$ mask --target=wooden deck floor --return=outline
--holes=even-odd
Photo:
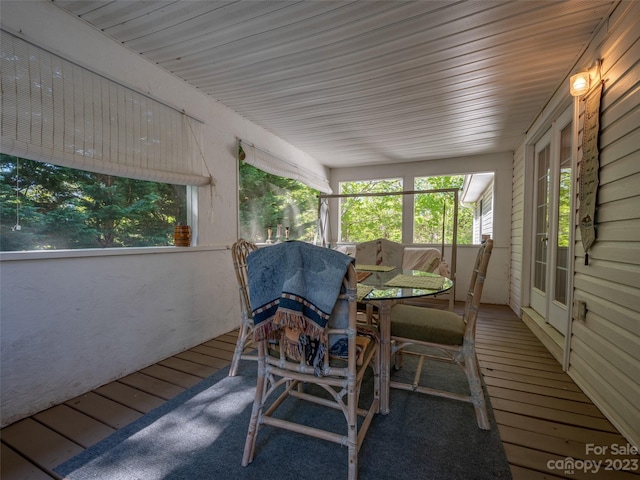
[[[595,446],[628,445],[626,441],[562,370],[559,364],[536,338],[508,307],[484,305],[481,310],[477,333],[478,356],[514,480],[555,479],[617,479],[640,480],[640,470],[630,457],[616,456],[599,456],[587,451],[587,443]],[[0,477],[4,480],[46,480],[60,477],[52,471],[55,467],[230,363],[236,339],[235,332],[231,332],[83,395],[1,429],[1,458]],[[566,458],[603,461],[598,472],[587,471],[578,463],[573,472],[559,468]],[[550,469],[546,466],[554,460],[556,468]]]

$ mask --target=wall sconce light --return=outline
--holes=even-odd
[[[576,74],[570,77],[570,92],[572,96],[577,97],[583,96],[589,91],[592,84],[599,80],[601,61],[596,59],[596,64],[588,70]]]

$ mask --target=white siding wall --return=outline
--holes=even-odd
[[[584,252],[577,230],[573,300],[585,300],[587,308],[586,321],[571,321],[570,351],[568,373],[630,441],[636,445],[640,443],[640,268],[640,2],[623,2],[602,29],[598,32],[579,64],[587,69],[597,58],[604,59],[602,72],[605,84],[601,105],[600,150],[600,187],[598,192],[596,218],[597,240],[590,252],[588,265],[584,265]],[[527,189],[529,150],[537,132],[541,132],[556,113],[564,108],[568,94],[568,85],[564,85],[552,100],[543,114],[514,155],[511,242],[512,253],[511,266],[510,305],[517,312],[528,304],[529,247],[527,226],[529,221],[526,204],[531,194]]]
[[[493,238],[493,224],[494,220],[493,209],[493,181],[483,193],[481,200],[481,235],[488,235]]]
[[[585,301],[587,306],[586,321],[573,320],[569,373],[606,413],[609,417],[636,445],[640,444],[640,288],[640,20],[640,3],[632,2],[626,15],[613,17],[608,26],[608,34],[595,47],[593,58],[602,58],[605,83],[601,106],[600,157],[600,183],[597,200],[596,221],[597,239],[589,253],[589,265],[584,265],[584,253],[579,233],[577,235],[574,286],[574,299]]]
[[[512,182],[513,186],[512,193],[511,240],[511,259],[509,295],[509,306],[520,316],[522,304],[522,276],[523,272],[522,263],[523,254],[524,206],[524,146],[522,145],[514,154]]]

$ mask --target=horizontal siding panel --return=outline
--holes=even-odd
[[[640,296],[637,288],[629,287],[588,276],[580,274],[575,274],[575,289],[584,291],[588,295],[609,299],[613,302],[635,311],[640,311]]]
[[[605,146],[601,146],[599,158],[601,166],[605,166],[619,159],[633,155],[634,161],[640,161],[640,154],[638,149],[640,148],[640,129],[635,129],[623,137]]]
[[[600,180],[604,184],[609,184],[616,180],[632,176],[640,172],[640,150],[633,155],[630,155],[623,158],[616,159],[615,161],[605,164],[601,161],[601,168],[599,174]],[[637,194],[640,192],[634,192]]]
[[[596,226],[601,223],[622,220],[635,219],[640,218],[640,210],[638,207],[638,197],[631,197],[609,202],[598,206],[596,212]]]
[[[640,265],[640,242],[610,242],[598,241],[596,237],[596,241],[589,251],[590,259],[605,259],[609,261]],[[584,257],[584,252],[582,243],[576,243],[576,256]]]
[[[614,394],[611,385],[594,372],[590,359],[586,361],[580,356],[573,356],[573,362],[569,372],[574,380],[589,396],[623,435],[636,445],[640,445],[640,412],[637,407],[637,397],[629,402]]]
[[[606,318],[589,309],[590,304],[587,300],[587,311],[586,324],[579,322],[574,322],[578,327],[579,332],[581,328],[587,328],[584,325],[588,325],[589,331],[603,339],[605,338],[609,343],[628,355],[635,361],[636,369],[640,368],[640,338],[637,333],[621,327],[613,323]],[[633,327],[634,331],[640,329],[640,322]],[[640,318],[640,315],[635,316]]]
[[[606,165],[601,165],[600,170],[600,180],[604,183],[608,184],[618,179],[630,177],[640,172],[640,150],[634,154],[626,156],[627,157],[617,159],[613,162],[611,162]],[[635,192],[637,196],[640,192]]]
[[[625,220],[598,225],[597,236],[597,240],[602,241],[620,241],[627,242],[638,241],[640,229],[640,219],[628,219],[630,220]]]
[[[622,117],[607,125],[602,130],[599,138],[600,146],[604,149],[609,145],[614,143],[617,139],[621,138],[637,129],[637,126],[640,125],[640,109],[636,109],[629,112]]]
[[[612,119],[609,116],[613,110],[618,107],[622,99],[625,99],[634,94],[635,85],[634,80],[633,71],[640,56],[640,43],[636,37],[630,36],[624,38],[606,53],[607,55],[603,61],[603,76],[607,90],[607,94],[602,103],[602,118],[608,125],[615,118],[620,118],[624,113],[615,115]],[[632,103],[622,107],[622,112],[627,112],[632,111]],[[640,28],[637,21],[633,28]]]
[[[598,196],[600,204],[605,204],[609,202],[632,198],[637,202],[638,200],[638,194],[640,191],[640,172],[631,176],[620,178],[614,182],[608,183],[603,182],[598,191]],[[640,118],[638,120],[640,124]]]
[[[601,260],[597,258],[590,258],[589,265],[578,264],[574,267],[577,274],[596,277],[601,280],[608,280],[615,284],[625,285],[629,287],[636,288],[640,285],[640,266],[623,263],[617,263],[609,261]]]
[[[575,300],[582,300],[587,302],[587,315],[592,313],[606,319],[613,325],[622,329],[637,337],[640,337],[640,313],[612,302],[610,299],[590,295],[582,291],[576,291]]]
[[[607,127],[603,129],[600,139],[601,146],[607,146],[611,141],[622,137],[637,127],[640,123],[637,118],[640,116],[640,111],[637,107],[640,102],[640,88],[636,87],[623,96],[608,109],[602,112],[601,123]],[[616,85],[614,89],[622,86]],[[610,92],[608,90],[607,99]],[[638,49],[640,51],[640,43]]]
[[[640,365],[638,352],[639,352],[637,339],[628,343],[636,343],[636,351],[632,354],[626,352],[617,345],[608,333],[604,337],[591,326],[592,319],[587,316],[588,329],[583,322],[573,322],[572,330],[574,346],[579,345],[583,342],[605,362],[618,372],[623,375],[629,378],[637,394],[636,398],[640,398],[640,384],[630,379],[640,379]],[[579,346],[575,349],[579,352]]]

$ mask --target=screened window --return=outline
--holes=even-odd
[[[239,162],[239,236],[255,243],[264,243],[282,241],[287,239],[313,242],[316,234],[318,214],[318,191],[297,180],[276,175],[257,168],[246,162]]]
[[[428,193],[424,194],[416,194],[414,202],[414,225],[413,242],[429,244],[453,244],[454,207],[455,197],[450,193]],[[422,177],[416,177],[414,181],[415,190],[461,189],[465,178],[462,174],[454,176]],[[473,244],[473,208],[458,204],[458,219],[457,244]]]
[[[403,195],[383,195],[389,192],[401,192],[403,188],[402,179],[384,179],[380,180],[340,182],[340,194],[380,194],[382,195],[340,198],[340,241],[350,243],[369,241],[378,238],[384,238],[398,242],[402,242],[402,217]]]
[[[414,191],[447,189],[447,192],[411,193],[403,193],[402,179],[388,179],[365,181],[340,182],[340,195],[350,195],[340,199],[340,241],[346,243],[354,243],[372,240],[381,237],[398,242],[422,244],[453,244],[454,207],[455,196],[451,189],[460,189],[464,181],[464,176],[442,176],[438,177],[415,177]],[[458,243],[472,243],[473,234],[473,209],[458,204]],[[407,225],[403,224],[403,218],[413,222]]]
[[[79,170],[2,154],[0,166],[0,243],[3,251],[160,246],[173,245],[173,231],[176,224],[187,223],[186,186],[139,180]]]

